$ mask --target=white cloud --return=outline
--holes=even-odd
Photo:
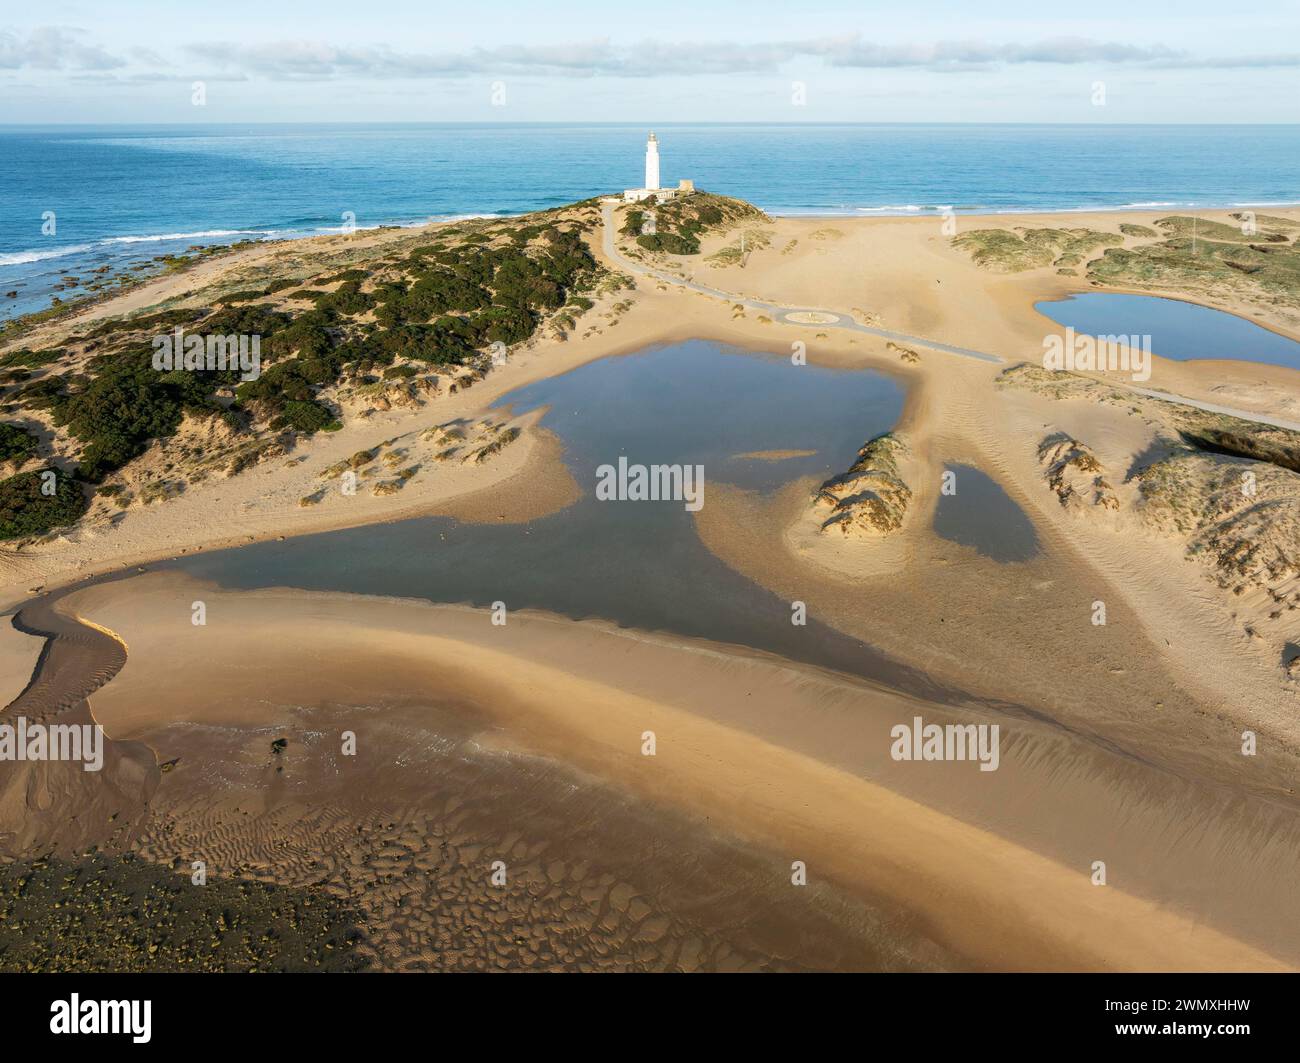
[[[792,59],[813,58],[836,68],[978,70],[1026,64],[1176,66],[1183,69],[1300,66],[1300,55],[1197,57],[1160,45],[1141,45],[1080,38],[1055,38],[1029,43],[1000,44],[975,40],[921,44],[879,44],[853,35],[830,38],[748,44],[705,42],[675,43],[653,40],[621,45],[605,39],[554,45],[505,45],[462,52],[401,52],[384,44],[355,47],[307,42],[190,44],[187,49],[192,55],[268,78],[291,79],[370,78],[451,78],[478,75],[534,74],[555,77],[647,78],[661,75],[770,74]]]
[[[816,51],[834,65],[846,67],[944,67],[952,64],[967,67],[1035,63],[1068,65],[1084,63],[1137,63],[1186,58],[1184,53],[1162,46],[1147,47],[1075,37],[1054,38],[1032,43],[1001,44],[976,41],[939,42],[934,44],[894,45],[875,44],[854,36],[837,41],[822,42]]]
[[[1200,57],[1161,45],[1150,46],[1077,37],[1057,37],[1023,44],[971,40],[885,45],[853,34],[836,37],[752,43],[648,40],[629,44],[600,38],[555,45],[510,45],[445,52],[402,51],[387,45],[349,46],[302,40],[253,43],[218,42],[186,45],[183,52],[206,68],[221,68],[231,79],[254,77],[289,81],[428,79],[520,75],[580,78],[586,77],[641,78],[773,73],[794,60],[813,60],[838,69],[912,69],[946,72],[980,71],[1019,65],[1119,65],[1148,69],[1260,69],[1300,67],[1300,54],[1288,53]],[[175,70],[179,64],[140,44],[121,57],[85,40],[84,30],[47,26],[23,35],[0,31],[0,68],[103,73],[129,66],[135,72],[121,80],[170,79],[159,68]]]
[[[564,76],[651,77],[773,72],[786,62],[801,58],[820,59],[835,67],[973,69],[1012,64],[1150,63],[1163,61],[1196,62],[1181,52],[1161,46],[1151,47],[1064,37],[1030,44],[1000,44],[974,41],[903,45],[882,45],[854,36],[797,41],[757,43],[644,41],[634,44],[617,44],[605,39],[546,46],[512,45],[454,53],[407,53],[384,46],[348,47],[297,41],[246,45],[227,42],[187,46],[190,54],[271,78],[432,78],[477,75],[526,74]]]
[[[125,60],[114,56],[97,46],[83,43],[84,31],[60,27],[44,27],[33,30],[24,38],[12,32],[0,31],[0,69],[81,70],[107,70],[125,66]]]

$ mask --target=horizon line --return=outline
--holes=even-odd
[[[1074,128],[1142,127],[1245,128],[1300,127],[1300,122],[1206,122],[1184,121],[1149,122],[1125,121],[1068,122],[914,121],[855,121],[694,120],[634,119],[614,121],[552,120],[499,121],[484,119],[429,121],[401,120],[232,120],[201,122],[166,121],[109,122],[99,121],[17,122],[0,123],[0,129],[57,128],[82,126],[111,127],[171,126],[190,128],[205,126],[216,128],[224,126],[403,126],[418,127],[441,126],[483,126],[487,127],[538,126],[598,127],[657,126],[662,128],[750,126],[761,127],[851,127],[856,128],[901,126],[1026,127]]]

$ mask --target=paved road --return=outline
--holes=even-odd
[[[1300,432],[1300,422],[1277,418],[1183,397],[1152,389],[1128,386],[1128,390],[1150,397],[1211,412],[1223,414],[1253,422]]]
[[[1000,365],[1004,361],[997,356],[888,330],[862,325],[849,315],[823,308],[810,307],[798,308],[776,306],[717,289],[630,261],[618,252],[614,241],[613,203],[605,202],[603,206],[603,250],[608,258],[629,272],[649,277],[742,305],[749,309],[768,313],[775,321],[804,327],[837,328],[864,333],[896,342],[940,351]],[[792,315],[815,314],[820,319],[812,323],[792,320]]]
[[[1005,361],[994,355],[860,324],[849,315],[823,308],[796,308],[775,306],[710,287],[632,262],[620,254],[615,246],[613,216],[614,202],[603,202],[603,249],[608,258],[629,272],[653,278],[768,313],[775,321],[805,327],[841,328],[891,340],[897,343],[921,347],[998,364]],[[1300,423],[1200,401],[1165,392],[1119,384],[1137,393],[1169,402],[1300,432]],[[793,315],[818,314],[819,320],[812,322],[792,320]]]

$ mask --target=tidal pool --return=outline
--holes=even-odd
[[[281,586],[489,606],[499,600],[509,609],[537,608],[576,618],[601,618],[625,626],[717,640],[881,680],[939,701],[958,696],[858,640],[815,622],[793,626],[790,604],[722,564],[702,543],[683,501],[600,501],[596,495],[599,466],[628,463],[703,466],[705,507],[711,485],[721,482],[767,492],[802,476],[828,477],[849,467],[864,441],[892,427],[901,412],[904,389],[883,374],[792,365],[788,356],[760,355],[693,341],[597,361],[509,393],[495,405],[519,413],[546,407],[541,423],[561,438],[565,462],[583,491],[580,501],[560,512],[522,525],[467,525],[450,518],[421,518],[257,544],[178,559],[163,565],[233,588]],[[781,461],[756,461],[746,455],[769,450],[805,452]]]
[[[1300,343],[1232,314],[1183,301],[1150,296],[1103,292],[1089,292],[1035,304],[1035,310],[1062,326],[1071,327],[1078,333],[1095,336],[1122,335],[1150,336],[1152,353],[1176,361],[1215,359],[1251,361],[1300,369]]]
[[[991,559],[1006,563],[1027,561],[1039,553],[1038,539],[1032,523],[1021,508],[1009,497],[998,483],[977,468],[961,464],[949,464],[944,469],[953,475],[954,492],[940,495],[933,522],[934,532],[944,539],[972,547]]]

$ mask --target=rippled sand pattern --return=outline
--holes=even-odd
[[[105,738],[102,770],[88,773],[81,762],[0,762],[0,852],[9,855],[75,851],[93,844],[117,848],[126,847],[157,785],[160,776],[152,751],[142,743]],[[25,605],[14,620],[14,626],[27,634],[47,640],[29,686],[0,713],[0,722],[12,724],[21,716],[30,724],[93,725],[94,719],[88,698],[118,673],[128,658],[126,648],[113,634],[56,611],[57,595]]]
[[[153,826],[141,841],[140,854],[156,862],[205,860],[210,872],[322,889],[364,912],[362,955],[378,970],[561,969],[708,970],[915,969],[953,964],[905,923],[823,887],[790,885],[790,866],[712,833],[705,823],[668,815],[543,759],[481,750],[456,715],[421,707],[381,711],[350,708],[302,712],[302,730],[272,733],[176,725],[152,737],[162,756],[181,757],[160,789]],[[340,767],[335,736],[367,711],[366,734],[382,731],[381,748],[359,755],[357,767]],[[427,742],[419,748],[399,749],[414,718],[422,718]],[[505,863],[506,885],[493,885],[493,861]],[[271,742],[283,734],[289,740],[281,753],[271,752]],[[229,795],[214,805],[212,791]]]

